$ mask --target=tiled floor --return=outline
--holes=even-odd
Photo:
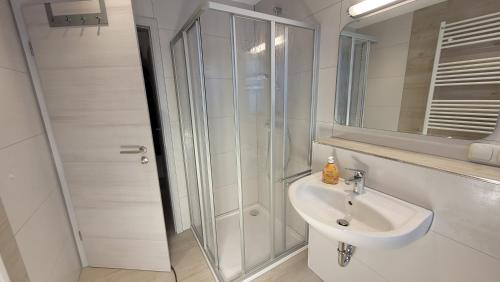
[[[169,236],[169,244],[172,264],[176,271],[178,277],[178,281],[194,282],[203,281],[214,281],[210,271],[191,231],[186,231],[182,233],[174,236]],[[84,268],[81,274],[80,282],[174,282],[175,280],[173,273],[116,269],[95,268]],[[271,271],[260,277],[257,281],[285,281],[289,282],[298,281],[321,281],[307,266],[307,252],[304,251]]]

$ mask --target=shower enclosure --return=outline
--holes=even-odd
[[[367,82],[368,66],[370,59],[370,52],[372,44],[376,43],[375,37],[347,31],[342,31],[339,44],[339,68],[344,71],[339,71],[337,75],[337,88],[336,93],[346,93],[346,95],[339,95],[335,102],[335,120],[338,124],[359,127],[363,127],[363,116],[365,104]]]
[[[307,225],[288,203],[288,185],[294,180],[311,172],[311,145],[314,132],[314,110],[316,66],[317,31],[313,25],[225,5],[209,2],[197,10],[171,42],[171,48],[176,87],[192,229],[218,278],[225,281],[246,279],[267,266],[303,247],[307,239]]]

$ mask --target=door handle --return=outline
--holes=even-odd
[[[135,145],[123,145],[119,147],[122,149],[129,149],[127,150],[122,150],[121,149],[120,154],[143,154],[147,152],[147,148],[145,146]]]

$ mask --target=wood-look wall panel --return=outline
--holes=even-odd
[[[110,8],[108,11],[108,17],[109,25],[100,27],[86,27],[82,29],[78,27],[68,28],[57,28],[49,27],[48,23],[33,25],[29,25],[29,33],[37,58],[37,64],[40,69],[87,67],[124,66],[140,66],[140,60],[138,56],[137,41],[134,23],[130,8]],[[65,52],[60,52],[61,48],[65,48]]]
[[[150,187],[155,185],[153,172],[145,167],[134,162],[95,162],[91,167],[85,163],[73,162],[75,163],[66,163],[66,176],[71,185],[71,193],[74,200],[73,202],[76,207],[91,207],[101,202],[138,203],[148,202],[159,203],[158,195],[158,191],[153,191]],[[141,173],[123,175],[123,171],[135,171],[133,170],[145,171]]]
[[[47,100],[51,101],[49,110],[51,113],[62,111],[86,111],[90,110],[95,111],[103,110],[107,111],[122,110],[143,110],[147,103],[146,99],[142,94],[144,90],[143,81],[141,77],[141,69],[136,65],[131,67],[80,68],[66,69],[42,70],[41,75],[44,89],[46,93]]]
[[[163,219],[161,202],[146,202],[124,203],[113,203],[111,199],[107,201],[93,202],[91,207],[75,207],[82,232],[85,238],[107,238],[130,239],[160,241],[165,238],[165,232],[162,223]]]
[[[141,145],[146,146],[149,151],[149,155],[153,156],[153,146],[150,135],[144,134],[145,130],[150,131],[150,124],[136,125],[97,125],[99,126],[80,124],[70,124],[66,122],[61,123],[56,121],[53,124],[57,143],[63,162],[132,162],[136,163],[140,158],[140,154],[120,154],[120,145]],[[154,165],[154,160],[150,156],[150,166]]]
[[[165,271],[166,264],[169,260],[167,248],[164,241],[140,240],[134,240],[110,238],[104,238],[102,237],[96,238],[88,237],[84,242],[85,247],[89,261],[92,261],[93,266],[99,267],[100,266],[110,268],[140,269],[144,269],[161,271]],[[115,264],[109,264],[110,261]]]

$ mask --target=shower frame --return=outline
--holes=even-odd
[[[179,40],[183,42],[183,49],[188,87],[188,92],[191,114],[191,122],[194,126],[195,120],[192,104],[193,100],[191,70],[187,39],[187,32],[194,27],[197,33],[198,65],[200,69],[201,93],[203,101],[203,122],[204,132],[208,132],[208,128],[203,66],[202,37],[199,19],[204,12],[211,10],[228,13],[230,17],[230,35],[231,43],[233,94],[235,116],[234,114],[236,132],[240,132],[238,108],[239,90],[237,71],[237,59],[235,18],[239,17],[268,22],[270,26],[270,92],[271,100],[270,135],[273,136],[274,125],[276,124],[275,109],[276,103],[276,48],[275,44],[276,24],[285,24],[285,72],[288,64],[288,26],[303,28],[313,31],[314,40],[313,45],[313,56],[311,92],[309,143],[308,158],[309,169],[283,177],[279,180],[284,184],[288,184],[302,177],[311,173],[312,155],[312,144],[316,134],[316,111],[319,52],[319,26],[281,17],[253,11],[213,2],[207,2],[199,6],[174,37],[170,40],[171,54],[175,76],[176,70],[174,46]],[[241,165],[241,153],[236,154],[238,189],[238,202],[242,274],[236,281],[250,281],[276,266],[285,260],[303,250],[307,244],[308,232],[306,227],[305,241],[299,245],[287,250],[283,254],[276,256],[274,252],[274,193],[270,193],[270,213],[269,220],[272,225],[270,229],[271,255],[269,260],[245,272],[245,253],[244,228]],[[208,188],[210,196],[210,205],[212,226],[206,226],[206,217],[201,188],[198,187],[203,235],[203,238],[198,238],[199,234],[192,229],[195,237],[212,271],[220,281],[225,281],[218,270],[219,264],[216,227],[216,217],[214,207],[214,197],[211,177],[209,172],[209,179]],[[213,239],[214,253],[213,258],[207,251],[207,240],[206,231],[210,227],[215,235]],[[200,187],[200,175],[198,161],[198,139],[193,125],[194,146],[195,150],[198,183]],[[205,142],[207,166],[211,173],[209,141],[207,136]],[[285,74],[285,95],[284,101],[285,113],[288,112],[287,94],[286,89],[288,74]],[[269,166],[271,187],[273,187],[273,165],[271,156]],[[240,135],[236,134],[235,146],[237,151],[240,152]],[[177,79],[174,79],[177,95],[179,95]],[[180,121],[182,123],[180,102],[178,97]],[[273,146],[271,142],[269,155],[273,155]],[[286,127],[286,113],[284,123]],[[181,123],[181,131],[183,127]]]

